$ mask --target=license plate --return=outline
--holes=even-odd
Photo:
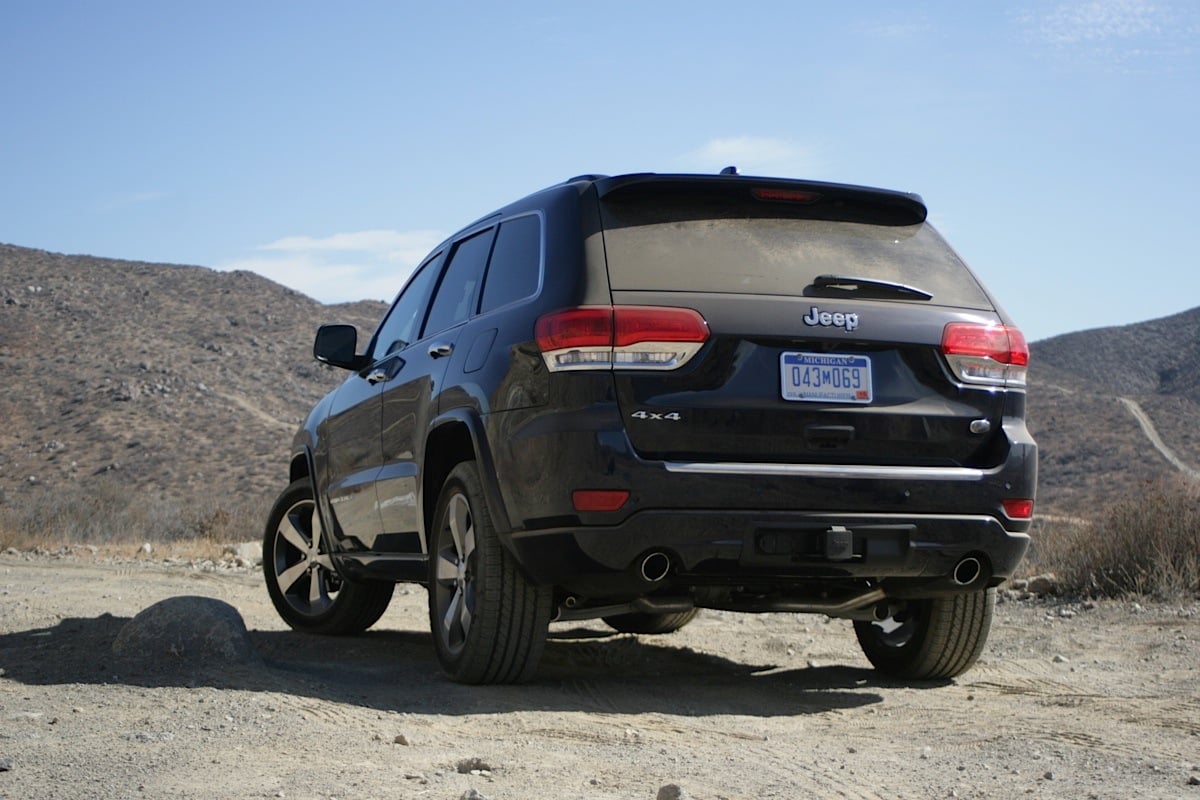
[[[872,402],[871,362],[868,356],[824,353],[786,352],[781,355],[782,399],[790,401],[866,404]]]

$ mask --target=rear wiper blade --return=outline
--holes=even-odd
[[[826,274],[817,276],[812,282],[812,286],[816,288],[832,289],[850,292],[856,292],[867,289],[866,294],[893,294],[914,297],[924,300],[931,300],[934,296],[925,290],[912,286],[891,281],[854,276],[847,276]]]

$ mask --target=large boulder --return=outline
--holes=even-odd
[[[194,596],[183,596],[165,599],[145,609],[123,626],[112,645],[113,654],[124,661],[159,667],[252,664],[261,660],[251,641],[243,619],[234,607],[218,599]]]

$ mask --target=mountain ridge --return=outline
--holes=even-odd
[[[109,481],[149,498],[210,505],[230,498],[267,499],[284,487],[291,436],[313,403],[343,380],[346,373],[314,362],[309,349],[317,322],[351,322],[368,336],[387,305],[369,301],[328,306],[255,274],[55,253],[0,243],[0,419],[0,501],[12,501],[48,489]],[[1114,494],[1181,471],[1156,446],[1129,405],[1134,403],[1181,466],[1200,469],[1200,380],[1200,308],[1146,322],[1065,334],[1033,343],[1027,404],[1029,425],[1040,445],[1039,513],[1093,516]]]

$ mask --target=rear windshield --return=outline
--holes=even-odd
[[[933,295],[926,303],[991,311],[993,305],[970,271],[929,224],[890,226],[803,218],[747,217],[696,218],[695,208],[664,209],[660,204],[642,208],[640,203],[602,203],[605,243],[611,287],[615,290],[685,291],[829,297],[834,290],[812,287],[813,279],[820,275],[848,276],[904,284]]]

